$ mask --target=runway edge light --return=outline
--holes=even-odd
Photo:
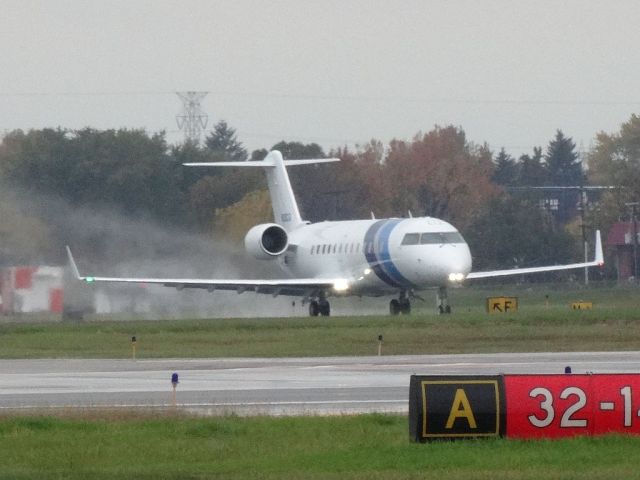
[[[179,380],[178,373],[174,372],[171,376],[172,392],[172,406],[175,407],[177,406],[177,385],[179,384]]]

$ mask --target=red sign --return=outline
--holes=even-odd
[[[566,374],[564,375],[504,375],[504,382],[506,401],[506,436],[511,437],[530,438],[553,437],[562,437],[578,435],[596,435],[614,432],[640,434],[640,375],[628,374]]]

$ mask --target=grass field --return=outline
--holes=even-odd
[[[408,478],[485,479],[581,479],[640,478],[640,438],[618,436],[550,441],[520,441],[503,439],[409,444],[406,418],[401,416],[367,415],[351,417],[275,418],[241,418],[233,417],[208,419],[135,417],[108,415],[100,418],[50,418],[44,417],[0,418],[0,478],[5,479],[198,479],[218,478],[311,479],[404,479]]]
[[[421,354],[499,352],[640,350],[640,288],[567,288],[563,291],[552,287],[535,288],[511,286],[454,290],[451,295],[455,308],[453,315],[436,315],[424,305],[409,316],[391,317],[387,315],[342,317],[184,320],[144,321],[128,320],[94,320],[81,323],[32,322],[16,321],[0,324],[0,358],[129,358],[131,353],[130,337],[137,336],[137,358],[182,357],[264,357],[373,355],[377,353],[378,335],[384,335],[383,354]],[[513,295],[519,298],[520,310],[512,313],[489,315],[484,308],[485,298],[492,295]],[[570,309],[570,303],[579,300],[593,301],[594,310],[578,311]]]
[[[67,410],[52,416],[0,416],[0,479],[234,479],[377,479],[581,479],[640,478],[640,438],[617,436],[549,441],[521,441],[502,439],[415,444],[409,443],[407,416],[371,415],[337,417],[249,418],[195,418],[158,412],[136,413],[129,411]],[[94,357],[129,358],[131,354],[130,336],[137,336],[137,358],[182,357],[376,355],[378,334],[384,336],[383,354],[423,354],[427,353],[609,350],[640,350],[640,290],[636,288],[594,288],[587,290],[576,287],[563,290],[551,287],[499,287],[456,290],[450,295],[456,308],[452,316],[436,316],[427,304],[410,316],[392,317],[386,316],[154,321],[94,319],[83,323],[35,322],[18,319],[0,324],[0,358]],[[484,298],[494,295],[518,296],[521,310],[510,314],[490,315],[484,311]],[[572,311],[568,304],[578,300],[594,301],[593,311]]]

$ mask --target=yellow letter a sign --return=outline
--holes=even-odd
[[[469,424],[469,427],[475,429],[477,426],[469,401],[463,388],[458,388],[456,391],[451,410],[445,428],[449,429],[453,428],[453,424],[457,418],[466,418]]]

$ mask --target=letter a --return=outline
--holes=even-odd
[[[473,429],[478,428],[468,399],[463,389],[459,388],[456,391],[451,410],[445,428],[449,429],[453,428],[453,424],[457,418],[466,418],[469,424],[469,427]]]

